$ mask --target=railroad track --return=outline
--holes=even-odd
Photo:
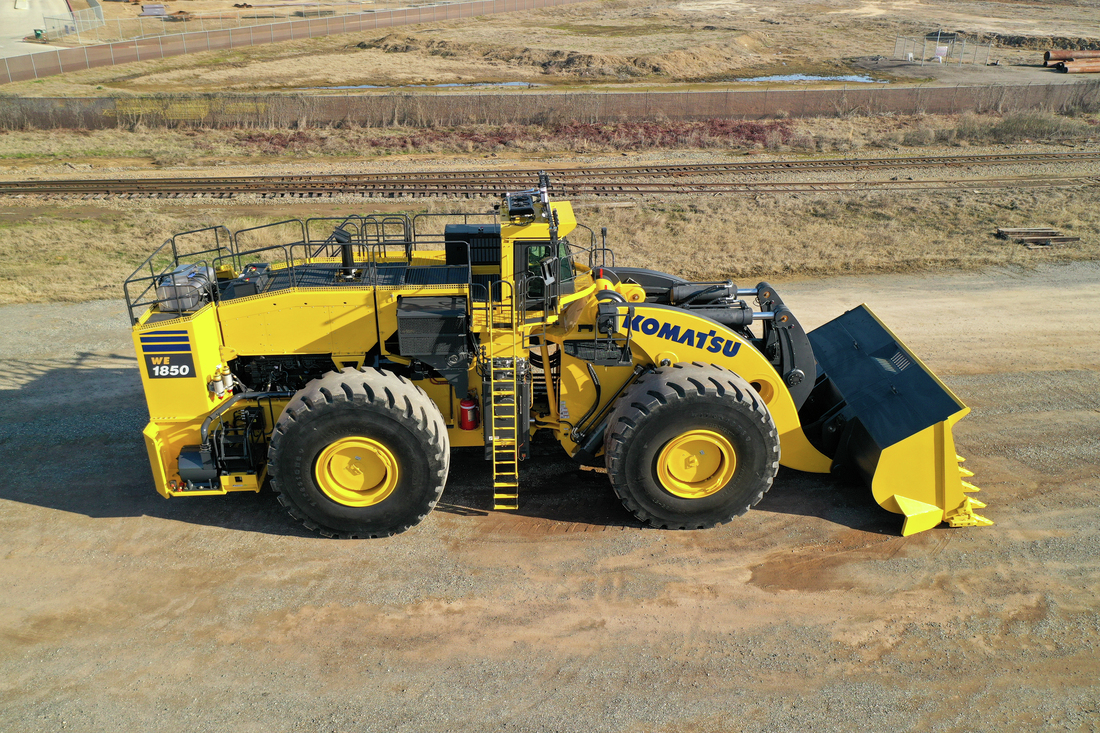
[[[651,194],[846,191],[882,188],[909,189],[980,188],[1096,185],[1096,176],[999,176],[963,179],[902,180],[795,182],[780,183],[745,180],[715,180],[738,174],[849,171],[901,168],[986,166],[1025,163],[1100,162],[1100,151],[1001,155],[927,156],[899,158],[757,161],[686,165],[605,167],[550,170],[552,187],[559,196]],[[231,197],[239,193],[297,197],[338,194],[390,197],[459,196],[490,196],[533,186],[537,178],[537,169],[367,174],[337,174],[236,177],[184,177],[128,179],[84,179],[0,182],[0,195],[57,195],[152,197]],[[655,178],[667,179],[659,182],[645,180]]]

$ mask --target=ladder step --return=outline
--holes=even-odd
[[[521,322],[518,315],[512,313],[513,304],[502,300],[498,307],[485,311],[490,333],[487,353],[489,360],[489,402],[487,419],[490,429],[494,510],[518,510],[519,474],[518,448],[523,434],[519,431],[526,428],[526,422],[517,414],[520,403],[520,368],[525,364],[522,339],[516,337],[514,330]],[[494,344],[492,339],[506,337],[512,343]],[[492,333],[497,329],[507,329],[508,333]]]

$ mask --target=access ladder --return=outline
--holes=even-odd
[[[493,468],[494,510],[518,510],[518,472],[519,448],[523,435],[520,431],[526,429],[526,420],[518,413],[523,401],[519,393],[521,368],[524,361],[520,356],[523,338],[517,322],[513,299],[508,287],[502,287],[500,303],[489,307],[488,329],[489,341],[487,352],[489,365],[490,396],[489,437]]]

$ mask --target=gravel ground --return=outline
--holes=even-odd
[[[782,295],[810,328],[864,300],[975,410],[955,431],[996,526],[897,536],[900,523],[857,488],[785,470],[757,510],[714,531],[671,532],[640,528],[617,503],[604,480],[581,475],[550,446],[523,470],[523,510],[513,515],[489,511],[489,470],[477,451],[457,451],[441,508],[413,531],[385,541],[327,541],[297,529],[270,494],[163,500],[153,490],[140,433],[147,417],[121,303],[0,307],[0,731],[230,730],[285,731],[595,731],[1100,730],[1096,690],[1100,671],[1100,533],[1096,521],[1100,489],[1100,264],[1080,263],[1027,271],[1005,270],[958,275],[860,277],[786,283]]]

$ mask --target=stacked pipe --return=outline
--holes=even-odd
[[[1052,50],[1044,52],[1044,67],[1052,67],[1061,73],[1100,73],[1100,50]]]

